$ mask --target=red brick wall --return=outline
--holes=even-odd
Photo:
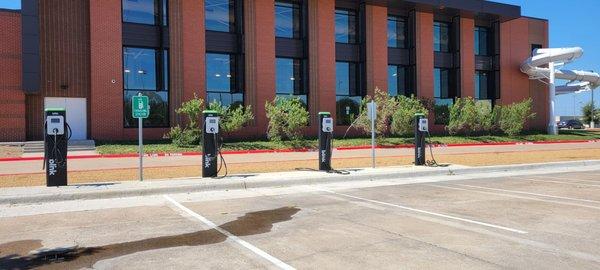
[[[367,86],[367,93],[372,96],[375,88],[379,88],[381,91],[388,92],[388,87],[387,69],[388,63],[387,29],[387,8],[378,6],[366,5],[366,44]]]
[[[92,78],[90,98],[91,110],[91,139],[124,139],[125,135],[123,127],[123,92],[122,35],[121,0],[105,0],[101,1],[90,1],[90,57]]]
[[[434,66],[433,35],[433,14],[431,13],[415,12],[416,32],[416,86],[417,96],[433,100],[434,92],[433,78]],[[433,113],[429,113],[429,119],[430,123],[434,123],[434,117]],[[432,131],[439,131],[434,127],[432,126]]]
[[[460,18],[460,59],[461,83],[460,81],[461,89],[461,96],[464,97],[469,96],[473,97],[475,89],[474,86],[475,57],[474,48],[474,20],[469,18]]]
[[[534,100],[533,109],[536,114],[536,118],[530,121],[528,127],[534,129],[545,130],[548,117],[547,114],[547,105],[548,89],[543,83],[536,81],[530,81],[526,75],[520,71],[520,66],[531,54],[531,43],[541,44],[546,47],[548,46],[547,22],[528,18],[521,18],[507,22],[501,24],[501,47],[500,63],[501,67],[501,91],[500,104],[510,104],[515,102],[519,102],[530,97]]]
[[[25,96],[21,89],[21,18],[20,13],[8,11],[0,11],[0,49],[0,109],[0,141],[25,141]]]

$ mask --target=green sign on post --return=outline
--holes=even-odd
[[[145,96],[140,95],[136,96],[132,96],[132,114],[133,118],[148,118],[149,116],[149,101],[148,96]]]

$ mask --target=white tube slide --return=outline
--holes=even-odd
[[[554,66],[561,66],[575,60],[583,55],[583,49],[578,46],[573,48],[546,48],[533,50],[533,56],[529,58],[522,64],[520,68],[523,73],[529,75],[530,79],[534,79],[538,80],[547,79],[550,87],[549,104],[549,117],[548,130],[549,134],[557,134],[556,122],[554,112],[554,105],[555,95],[571,93],[578,91],[592,90],[600,86],[600,76],[598,73],[578,70],[557,70]],[[555,79],[567,80],[570,82],[563,86],[555,86]]]

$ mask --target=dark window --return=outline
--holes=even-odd
[[[492,97],[488,97],[489,89],[489,83],[492,78],[489,76],[489,72],[485,71],[475,71],[475,82],[474,80],[475,88],[475,94],[474,98],[480,100],[490,99]]]
[[[544,47],[540,44],[532,44],[531,46],[532,56],[533,54],[533,53],[536,49],[540,49]]]
[[[358,78],[358,67],[357,63],[349,62],[336,62],[336,107],[337,125],[350,125],[354,120],[356,116],[358,116],[360,104],[362,97],[356,94],[358,87],[356,78]]]
[[[300,99],[307,107],[307,92],[305,89],[305,85],[303,73],[303,62],[301,59],[287,58],[276,58],[276,95],[280,97],[295,97]]]
[[[132,117],[131,110],[131,97],[140,93],[149,97],[150,107],[150,116],[144,120],[144,127],[168,127],[169,123],[168,64],[169,62],[168,51],[162,51],[155,49],[145,48],[123,47],[123,54],[124,108],[124,127],[137,127],[138,121]]]
[[[407,48],[407,26],[406,22],[403,18],[395,16],[388,16],[388,31],[387,35],[388,39],[388,47],[395,48]]]
[[[474,47],[475,51],[475,55],[485,56],[490,55],[490,45],[489,47],[490,33],[491,33],[488,28],[482,27],[475,27],[475,37],[474,35],[475,41]]]
[[[408,84],[408,68],[404,66],[398,65],[388,65],[388,94],[391,96],[405,95],[406,97],[410,92]]]
[[[206,76],[207,98],[207,102],[209,103],[217,101],[226,106],[233,105],[243,105],[243,92],[237,87],[236,64],[236,59],[235,55],[218,53],[206,53]]]
[[[227,32],[235,32],[235,0],[205,0],[205,26],[206,30],[214,31]]]
[[[301,16],[301,6],[299,3],[291,1],[275,1],[275,37],[294,38],[296,39],[301,38],[301,27],[302,23]]]
[[[435,104],[434,108],[435,120],[435,124],[448,124],[449,116],[449,108],[453,103],[453,97],[449,96],[450,91],[451,83],[450,79],[451,73],[450,69],[434,68],[434,98]]]
[[[350,10],[346,10],[336,9],[335,14],[335,34],[336,42],[340,43],[344,43],[353,44],[357,43],[357,15],[355,11]]]
[[[450,27],[449,23],[439,22],[434,22],[434,51],[439,52],[449,52],[450,50],[451,39],[450,31]]]
[[[167,0],[122,0],[122,10],[123,22],[132,23],[146,24],[151,25],[156,25],[160,23],[158,23],[159,19],[162,21],[162,25],[167,25],[168,19]]]

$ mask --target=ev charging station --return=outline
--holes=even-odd
[[[415,135],[415,162],[414,162],[416,166],[421,166],[425,165],[426,161],[425,153],[426,147],[425,142],[426,136],[429,132],[428,127],[428,120],[424,114],[418,113],[414,117]]]
[[[333,119],[329,112],[319,112],[319,133],[318,137],[319,143],[319,170],[324,171],[332,171],[331,161],[332,149],[333,125]]]
[[[218,143],[219,133],[219,124],[220,118],[218,112],[210,110],[203,111],[204,123],[203,135],[202,164],[202,177],[218,177],[218,168],[217,164],[219,147]]]
[[[68,142],[71,132],[67,129],[70,129],[66,121],[66,110],[62,108],[49,109],[51,108],[45,110],[45,118],[44,143],[45,147],[44,160],[44,164],[46,171],[46,180],[47,186],[67,186],[67,150]]]

